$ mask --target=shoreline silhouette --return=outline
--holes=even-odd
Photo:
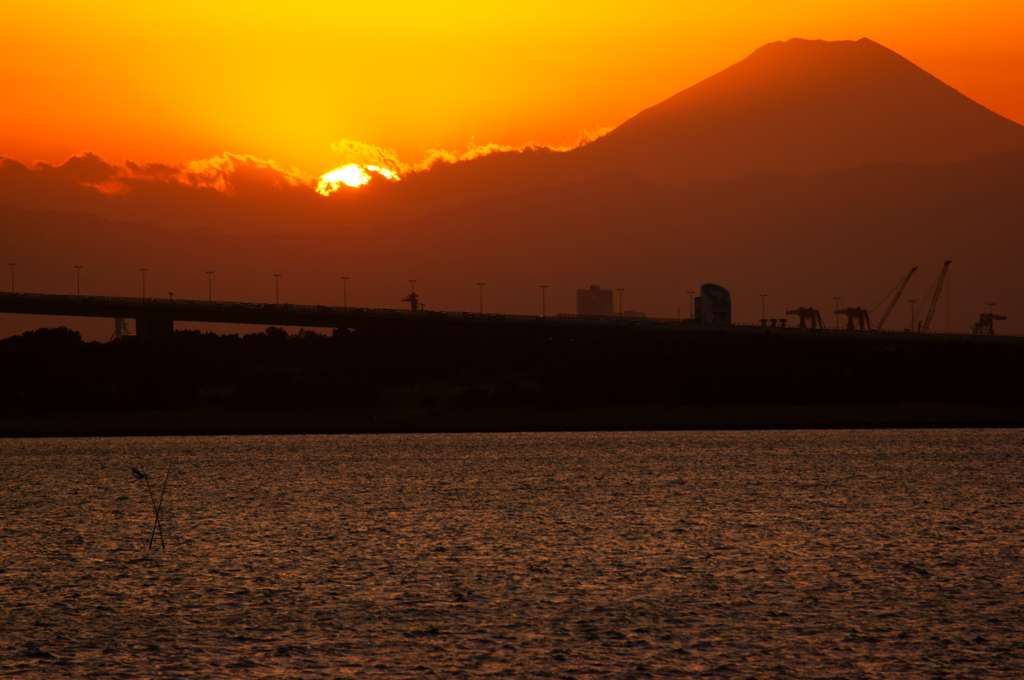
[[[882,334],[739,334],[727,332],[687,333],[621,327],[409,324],[379,321],[354,333],[341,328],[330,336],[308,330],[290,335],[279,327],[243,336],[181,331],[148,340],[131,337],[104,344],[83,342],[78,333],[65,328],[40,330],[0,341],[0,367],[7,378],[0,387],[0,431],[4,436],[459,431],[839,428],[858,427],[1024,426],[1024,344],[894,340]]]

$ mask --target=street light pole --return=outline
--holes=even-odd
[[[212,275],[215,271],[209,271],[209,270],[205,272],[208,274],[208,283],[209,301],[213,302],[212,301]]]
[[[14,269],[17,263],[9,263],[11,270],[11,293],[13,294],[15,291],[15,278]]]
[[[832,298],[836,301],[836,308],[835,313],[836,315],[837,331],[840,327],[839,316],[839,301],[843,298],[839,297]]]
[[[142,273],[142,299],[145,300],[147,299],[146,294],[146,272],[149,270],[146,268],[139,268]]]
[[[76,273],[76,279],[77,295],[79,296],[81,295],[80,284],[80,271],[83,266],[75,265]]]
[[[616,289],[619,293],[619,304],[620,310],[619,309],[620,318],[620,322],[623,318],[623,304],[622,299],[623,293],[625,289],[623,288],[618,288]]]
[[[344,276],[345,277],[340,277],[343,282],[343,307],[347,309],[347,281],[350,277]]]
[[[767,320],[766,318],[765,305],[765,299],[767,296],[767,294],[758,294],[762,299],[762,315],[761,320],[762,324],[765,324]]]
[[[542,291],[542,318],[546,318],[546,291],[547,285],[541,285],[540,287]]]
[[[689,315],[692,320],[694,316],[693,295],[695,294],[695,291],[687,291],[689,298]]]
[[[480,308],[479,313],[483,315],[483,288],[485,283],[478,282],[477,284],[479,288],[479,294]]]
[[[275,278],[275,306],[280,306],[279,299],[279,281],[281,274],[272,274]]]

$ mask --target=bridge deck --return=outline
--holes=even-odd
[[[1024,343],[1024,338],[1013,336],[974,336],[963,334],[930,333],[926,334],[886,331],[852,331],[831,329],[769,328],[751,325],[705,326],[688,319],[617,317],[593,317],[563,314],[549,317],[507,314],[484,314],[468,312],[417,311],[380,308],[351,308],[317,305],[271,304],[244,302],[39,294],[29,293],[0,293],[0,313],[35,314],[61,316],[135,319],[142,333],[171,329],[175,321],[325,328],[356,328],[375,321],[389,321],[506,324],[552,324],[563,326],[675,330],[690,332],[721,332],[779,334],[813,334],[824,336],[874,337],[900,341],[945,340]]]

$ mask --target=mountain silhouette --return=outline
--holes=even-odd
[[[602,138],[571,153],[575,167],[591,170],[624,170],[653,181],[679,183],[701,178],[727,178],[762,170],[802,176],[825,170],[857,167],[881,161],[952,163],[1024,147],[1024,128],[974,102],[890,50],[866,38],[856,41],[791,40],[764,45],[744,60],[650,108],[644,110]]]
[[[453,164],[440,164],[363,196],[353,196],[352,214],[372,214],[389,220],[410,218],[491,195],[516,193],[532,188],[584,180],[605,172],[624,171],[653,182],[679,184],[700,179],[730,179],[761,170],[797,176],[888,161],[940,164],[958,162],[1024,148],[1024,127],[983,107],[882,45],[865,38],[855,41],[791,40],[767,44],[736,64],[637,114],[614,130],[588,144],[563,153],[540,149],[497,153]]]

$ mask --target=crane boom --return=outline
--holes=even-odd
[[[891,312],[907,284],[918,267],[913,267],[902,282],[885,312],[876,326],[876,330],[881,330],[887,318]]]
[[[927,332],[929,328],[942,288],[943,283],[947,273],[948,268],[951,263],[951,260],[946,260],[937,282],[935,292],[930,305],[927,316],[922,327],[922,332]]]

